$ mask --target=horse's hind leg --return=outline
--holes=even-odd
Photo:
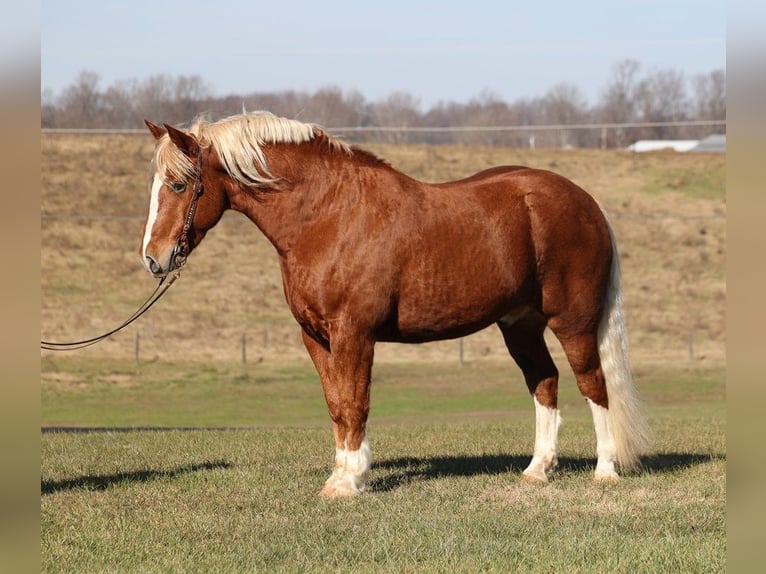
[[[557,405],[558,381],[558,370],[553,362],[544,339],[545,319],[532,309],[525,308],[509,314],[501,319],[498,324],[510,354],[521,369],[535,405],[536,425],[534,453],[531,462],[523,472],[522,479],[534,482],[547,482],[546,472],[557,465],[558,449],[558,431],[561,419]]]
[[[559,339],[575,375],[578,388],[591,409],[597,440],[597,464],[593,480],[611,482],[619,479],[615,467],[617,452],[615,441],[607,420],[609,407],[606,383],[599,354],[597,333],[593,332],[572,333],[558,329],[555,322],[551,327]]]

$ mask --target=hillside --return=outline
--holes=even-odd
[[[554,170],[589,190],[609,212],[619,242],[632,355],[637,368],[658,363],[688,363],[690,335],[693,345],[693,362],[702,366],[721,366],[725,360],[725,157],[717,154],[633,153],[596,150],[538,150],[451,146],[447,147],[372,145],[367,147],[413,177],[429,181],[456,179],[497,164],[522,164]],[[111,328],[129,316],[154,288],[155,282],[141,266],[138,255],[148,201],[149,166],[154,140],[147,136],[42,134],[41,138],[42,232],[41,263],[41,336],[48,340],[67,340],[92,336]],[[140,335],[141,361],[240,361],[242,334],[248,340],[248,359],[269,361],[308,360],[300,342],[298,329],[285,305],[275,253],[256,227],[238,213],[228,213],[190,258],[180,280],[148,314],[125,331],[98,345],[78,352],[82,357],[134,358],[136,335]],[[451,341],[415,346],[378,345],[376,361],[457,361],[457,343]],[[465,360],[509,360],[501,338],[493,328],[465,339]],[[558,363],[563,367],[556,342],[550,340]],[[55,356],[42,352],[51,358],[44,369],[55,369]]]

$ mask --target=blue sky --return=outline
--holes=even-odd
[[[591,104],[596,102],[608,81],[612,63],[629,57],[642,63],[642,72],[673,68],[690,77],[726,67],[726,9],[724,0],[630,0],[559,2],[540,0],[519,2],[495,0],[441,1],[392,0],[369,2],[333,0],[290,1],[134,0],[130,1],[42,0],[40,7],[41,37],[41,88],[61,92],[83,69],[99,74],[102,89],[117,81],[160,74],[201,76],[218,96],[290,89],[311,91],[330,85],[360,92],[373,102],[399,90],[412,94],[426,108],[440,101],[467,101],[486,90],[508,101],[539,96],[559,82],[576,85]]]

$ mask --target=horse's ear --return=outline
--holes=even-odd
[[[159,140],[162,136],[164,136],[166,132],[165,128],[156,125],[149,121],[145,119],[144,121],[149,130],[152,134],[154,136],[155,140]]]
[[[167,124],[163,124],[172,142],[186,155],[190,157],[198,154],[200,149],[196,138],[192,135],[182,131]]]

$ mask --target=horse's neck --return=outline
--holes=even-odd
[[[230,199],[232,208],[243,213],[253,221],[280,253],[288,252],[303,231],[331,208],[331,203],[338,198],[333,195],[339,191],[346,193],[353,192],[349,188],[353,185],[348,177],[353,168],[351,158],[333,157],[335,153],[326,155],[318,154],[307,145],[301,145],[302,157],[290,156],[284,153],[272,154],[268,162],[270,170],[279,180],[275,190],[244,190],[239,188]],[[347,169],[339,168],[339,164],[345,163],[344,159],[348,161]],[[350,181],[341,182],[338,178],[345,178]]]

